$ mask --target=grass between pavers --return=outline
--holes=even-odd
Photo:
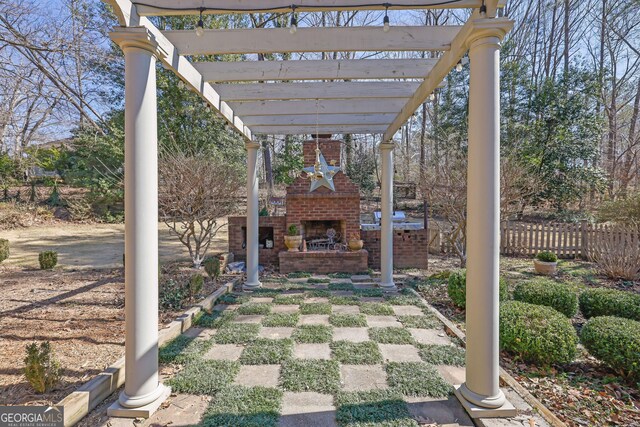
[[[329,278],[340,279],[349,279],[353,276],[352,275],[351,273],[343,273],[337,272],[339,273],[330,273],[327,275]]]
[[[300,343],[328,343],[331,341],[333,333],[331,326],[323,325],[302,325],[294,330],[292,336],[295,342]]]
[[[287,274],[287,278],[308,278],[312,276],[312,274],[307,272],[293,272]]]
[[[280,385],[285,391],[300,392],[314,391],[320,393],[334,393],[338,391],[340,387],[340,372],[339,365],[336,361],[332,360],[300,359],[291,359],[282,364],[280,379]]]
[[[353,290],[354,294],[355,295],[361,297],[383,297],[384,293],[382,289],[359,289],[357,288]]]
[[[419,354],[423,361],[433,365],[444,365],[465,366],[465,352],[461,347],[450,345],[428,344],[418,344]]]
[[[299,318],[299,313],[273,313],[266,316],[262,319],[262,325],[266,327],[294,327],[297,325]]]
[[[405,328],[433,329],[442,326],[442,324],[438,318],[433,315],[409,315],[397,316],[399,321],[402,323]]]
[[[328,285],[328,289],[332,291],[352,291],[355,289],[353,284],[351,283],[331,283]]]
[[[198,426],[205,427],[274,427],[278,426],[279,415],[282,403],[283,392],[277,389],[259,386],[251,387],[232,385],[221,390],[210,404],[205,413],[201,422]]]
[[[279,290],[275,289],[265,288],[259,288],[251,291],[253,297],[274,297],[280,294]],[[285,282],[282,283],[286,283],[286,280]]]
[[[331,308],[331,304],[327,303],[304,303],[299,306],[299,310],[301,314],[306,315],[314,314],[327,315],[331,314],[332,310]]]
[[[331,292],[329,290],[323,289],[313,289],[315,290],[308,291],[306,295],[310,296],[311,297],[323,297],[327,298],[331,296]]]
[[[327,284],[331,282],[331,280],[329,279],[319,278],[315,278],[311,277],[313,278],[309,278],[306,283],[311,284]]]
[[[373,327],[368,329],[368,333],[371,340],[378,343],[389,344],[413,344],[414,340],[410,332],[406,329],[402,327]]]
[[[198,359],[207,351],[210,349],[213,344],[213,340],[196,340],[195,337],[189,337],[184,335],[180,335],[163,346],[159,350],[159,356],[158,358],[160,363],[184,363]]]
[[[370,365],[382,363],[383,359],[382,355],[376,343],[371,341],[360,342],[340,341],[335,341],[330,344],[332,352],[332,358],[343,364],[360,365]]]
[[[393,315],[395,314],[391,305],[384,303],[364,303],[360,305],[360,312],[364,314],[371,315]]]
[[[385,298],[385,302],[392,305],[413,305],[423,307],[424,305],[423,301],[419,298],[415,296],[411,295],[386,295]]]
[[[235,310],[231,311],[213,311],[210,313],[206,313],[197,318],[198,319],[194,322],[194,326],[204,327],[209,328],[219,328],[230,323],[236,318],[237,314]]]
[[[370,391],[348,392],[339,392],[335,398],[335,404],[337,408],[336,418],[339,425],[345,427],[372,427],[376,426],[385,427],[417,427],[418,423],[412,418],[407,406],[399,392],[391,390],[374,390]]]
[[[293,353],[293,341],[290,339],[273,339],[259,338],[251,342],[246,346],[241,355],[239,360],[241,364],[248,365],[257,365],[278,364],[291,358]]]
[[[249,301],[250,297],[246,295],[231,293],[232,294],[227,293],[220,296],[216,302],[219,304],[232,305],[243,304]]]
[[[241,344],[250,342],[256,338],[260,329],[260,325],[252,323],[229,323],[222,326],[214,336],[213,341],[220,344]]]
[[[387,374],[387,383],[393,389],[407,396],[432,397],[445,397],[453,392],[453,388],[444,380],[433,366],[422,362],[390,362],[385,367]]]
[[[245,315],[265,315],[270,313],[272,308],[273,304],[267,303],[247,303],[242,305],[236,310],[238,314]]]
[[[342,296],[332,295],[330,296],[329,297],[329,303],[333,305],[360,305],[361,303],[358,297],[352,296]]]
[[[196,360],[186,365],[186,367],[166,382],[172,389],[172,392],[206,395],[213,395],[228,385],[232,383],[240,368],[240,364],[234,361],[216,360]]]
[[[348,314],[334,313],[329,316],[329,323],[336,327],[366,327],[367,325],[366,317],[362,314]]]
[[[304,300],[304,295],[292,295],[280,294],[275,296],[273,300],[273,304],[284,305],[296,305],[301,304]]]

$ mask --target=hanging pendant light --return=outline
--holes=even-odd
[[[383,31],[386,33],[390,31],[390,20],[388,14],[388,9],[390,5],[389,3],[386,3],[384,4],[385,8],[385,15],[383,21]]]
[[[200,11],[199,20],[196,26],[196,33],[197,37],[201,37],[204,35],[204,31],[203,12],[204,8],[200,8]]]

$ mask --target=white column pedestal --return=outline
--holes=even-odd
[[[257,161],[258,151],[261,144],[250,142],[245,144],[247,152],[247,215],[246,238],[246,271],[247,279],[243,287],[245,289],[253,289],[261,287],[259,279],[259,209],[258,186]]]
[[[387,289],[395,289],[396,287],[393,278],[393,222],[392,218],[393,212],[393,184],[394,172],[393,155],[394,143],[381,143],[379,146],[382,166],[381,183],[381,272],[380,287]]]
[[[125,386],[117,402],[108,409],[109,416],[130,417],[148,417],[170,395],[170,390],[159,382],[158,365],[158,201],[157,144],[156,57],[160,53],[153,37],[143,28],[118,29],[110,36],[125,52],[125,331]]]
[[[469,38],[470,76],[468,172],[467,181],[467,264],[466,307],[466,382],[456,389],[456,395],[473,418],[515,416],[515,408],[507,402],[503,392],[499,389],[499,286],[500,154],[500,120],[499,62],[500,42],[506,31],[487,19],[476,21],[479,29]]]

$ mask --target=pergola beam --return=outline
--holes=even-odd
[[[251,101],[274,100],[305,99],[345,99],[368,98],[409,98],[420,85],[416,82],[355,82],[319,83],[277,83],[235,84],[214,85],[217,92],[227,101]]]
[[[228,29],[205,30],[202,36],[198,37],[193,30],[164,31],[164,35],[185,55],[248,54],[254,53],[317,52],[413,51],[447,51],[451,42],[462,26],[392,26],[386,34],[380,27],[311,27],[299,28],[294,35],[286,28]]]
[[[226,62],[202,62],[194,63],[195,68],[203,75],[205,81],[212,82],[267,81],[282,80],[313,80],[346,79],[354,80],[363,79],[400,79],[423,78],[438,61],[434,59],[362,59],[360,60],[307,60],[285,61],[248,61]]]
[[[256,134],[281,135],[296,135],[313,134],[317,131],[321,133],[344,134],[382,134],[387,127],[384,125],[322,125],[319,126],[313,125],[311,126],[253,126],[252,131]]]
[[[325,126],[332,125],[389,125],[396,116],[395,114],[353,114],[349,115],[335,114],[325,114],[316,116],[312,115],[261,116],[251,116],[245,118],[245,124],[250,127],[255,126],[267,125],[272,126],[313,126],[317,123]]]
[[[138,11],[142,16],[163,16],[192,15],[199,12],[200,7],[205,9],[202,13],[211,14],[243,13],[256,12],[287,12],[291,10],[290,4],[281,0],[246,0],[242,1],[234,0],[153,0],[155,7],[140,4],[137,5]],[[317,11],[370,10],[385,10],[384,4],[374,4],[369,0],[298,0],[291,3],[296,5],[296,11],[304,12]],[[482,0],[460,0],[455,2],[443,4],[441,0],[403,0],[401,5],[393,5],[391,9],[400,10],[467,8],[480,8]]]
[[[502,26],[506,34],[514,23],[506,18],[486,19],[471,17],[465,24],[452,41],[450,49],[442,54],[437,63],[429,73],[411,97],[393,122],[385,132],[383,138],[383,142],[391,141],[394,135],[427,98],[438,86],[452,69],[457,64],[468,49],[467,41],[474,31],[482,31],[484,26]]]
[[[242,116],[245,120],[249,117],[258,115],[263,116],[300,115],[306,114],[310,115],[339,114],[368,114],[391,113],[396,114],[406,102],[407,98],[367,98],[369,99],[339,100],[322,100],[317,102],[314,100],[287,100],[238,102],[230,102],[231,106],[238,115]]]

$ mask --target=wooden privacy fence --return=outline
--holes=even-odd
[[[640,246],[640,235],[637,230],[625,229],[605,224],[591,224],[585,221],[578,223],[527,223],[508,221],[503,221],[500,225],[500,251],[501,255],[533,256],[542,251],[550,251],[562,258],[589,258],[595,249],[605,250],[613,245],[626,246],[624,245]],[[437,229],[430,229],[430,251],[449,254],[454,253],[446,235]]]

